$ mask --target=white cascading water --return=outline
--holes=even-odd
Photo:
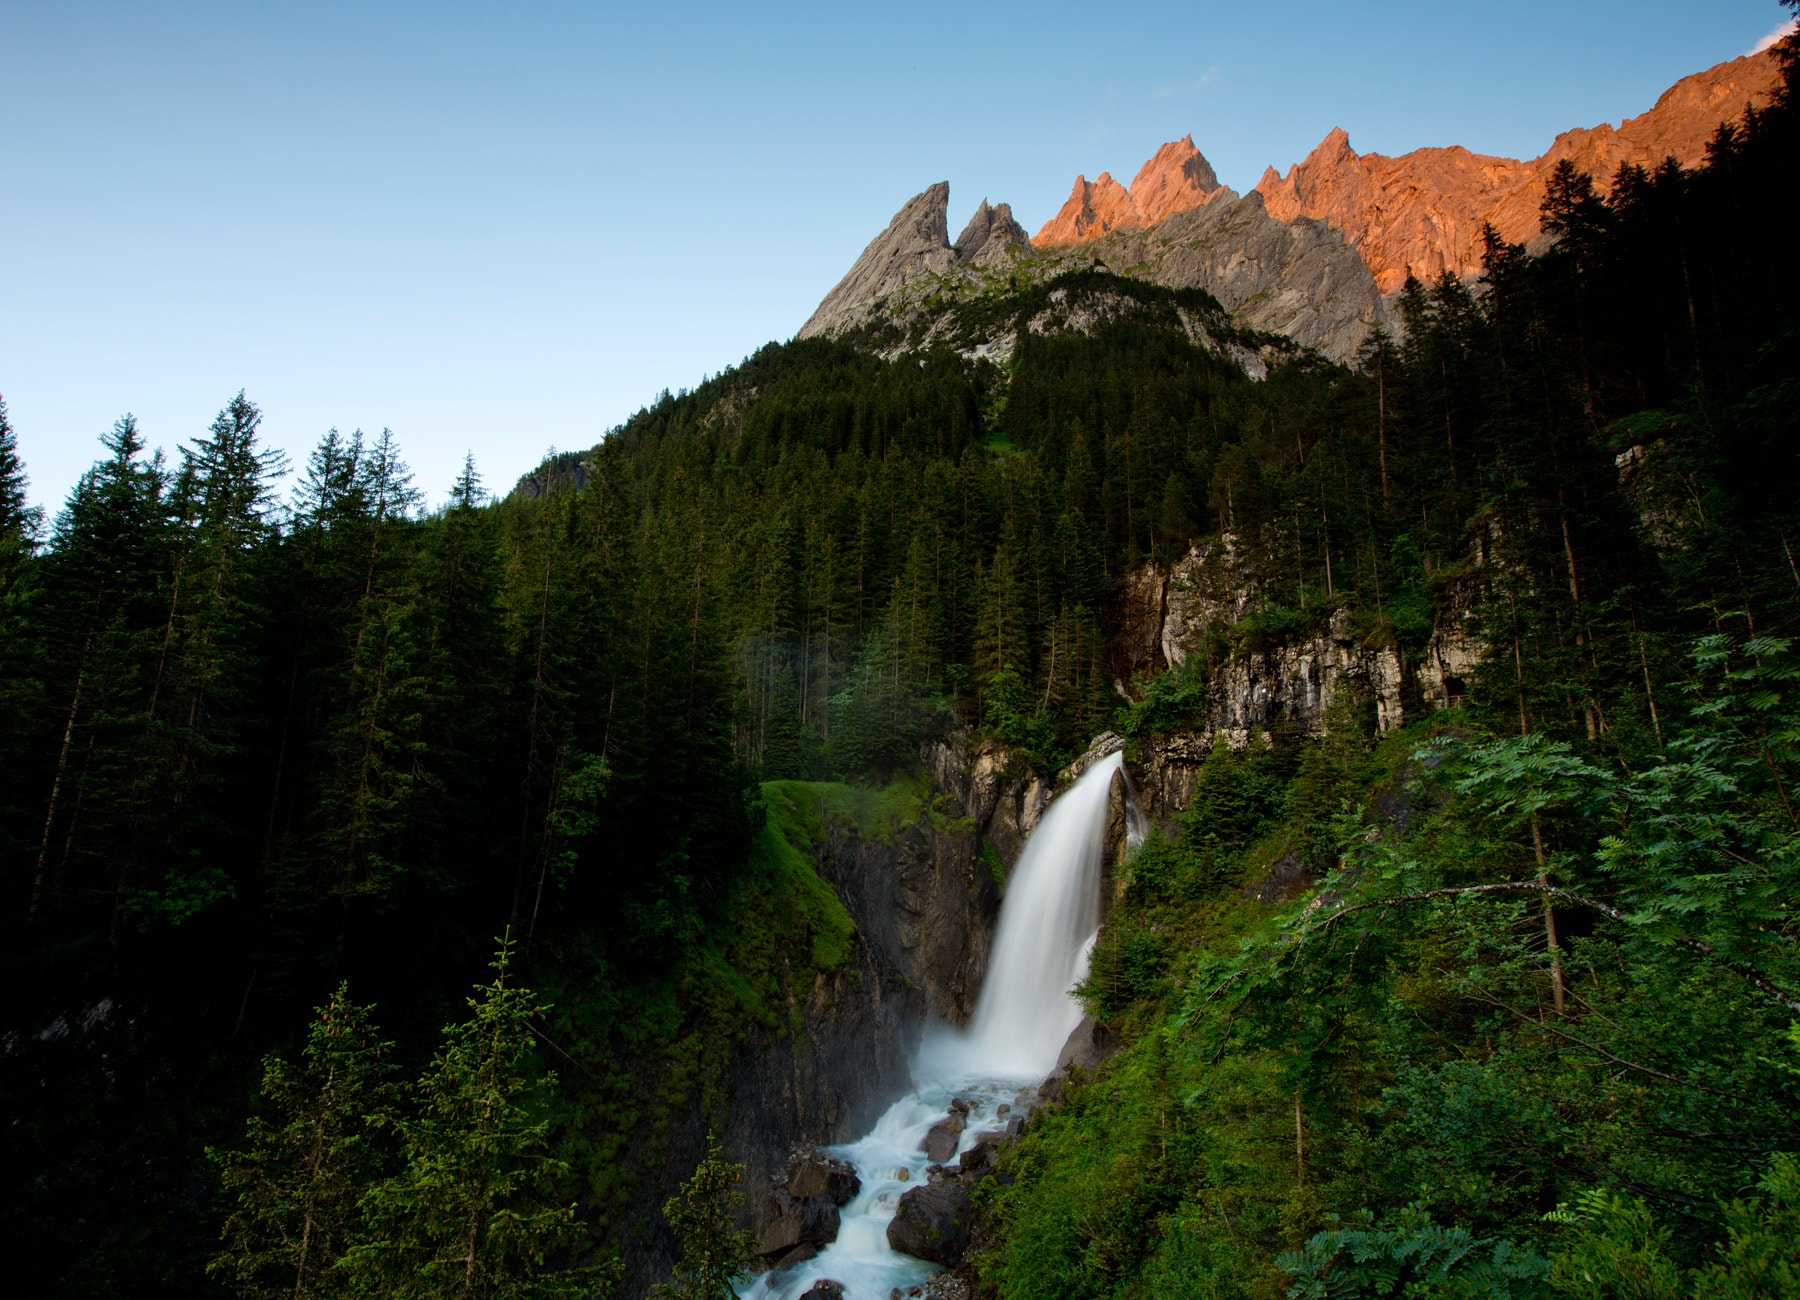
[[[1052,802],[1030,835],[1006,887],[994,946],[975,1014],[966,1032],[939,1031],[925,1043],[914,1066],[915,1090],[894,1104],[864,1138],[828,1150],[856,1165],[863,1188],[842,1210],[839,1237],[800,1266],[762,1275],[740,1290],[745,1300],[794,1300],[823,1277],[844,1284],[846,1300],[886,1300],[892,1289],[913,1286],[939,1267],[893,1251],[885,1234],[901,1197],[924,1173],[926,1135],[957,1096],[973,1102],[958,1152],[983,1131],[1003,1124],[997,1108],[1016,1104],[1056,1066],[1058,1055],[1083,1014],[1071,991],[1085,976],[1099,921],[1100,883],[1112,779],[1123,763],[1116,752],[1094,763],[1071,787]],[[1133,842],[1139,837],[1138,816],[1128,802]]]

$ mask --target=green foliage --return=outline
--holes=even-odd
[[[265,1060],[261,1097],[270,1114],[250,1117],[242,1150],[209,1151],[233,1206],[221,1234],[224,1246],[207,1270],[250,1300],[348,1295],[350,1285],[340,1263],[364,1230],[363,1196],[389,1162],[388,1130],[397,1098],[391,1078],[392,1044],[379,1040],[367,1008],[350,1001],[347,986],[342,984],[317,1014],[297,1070],[273,1055]]]
[[[1189,655],[1175,670],[1155,675],[1140,683],[1139,698],[1120,714],[1117,724],[1120,733],[1130,738],[1146,737],[1190,725],[1201,719],[1211,700],[1205,662],[1198,656]]]
[[[749,1272],[754,1242],[752,1234],[738,1228],[733,1213],[744,1197],[738,1187],[743,1167],[724,1160],[711,1133],[707,1136],[707,1153],[677,1194],[666,1201],[662,1211],[681,1247],[673,1283],[656,1287],[654,1294],[674,1300],[733,1300],[736,1280]]]
[[[399,1297],[510,1297],[590,1295],[603,1284],[608,1269],[544,1269],[550,1254],[567,1246],[576,1231],[575,1211],[557,1195],[570,1171],[551,1149],[549,1120],[541,1116],[538,1094],[554,1085],[554,1074],[532,1078],[528,1063],[534,1047],[531,1020],[546,1010],[532,992],[508,981],[512,944],[505,940],[493,960],[494,981],[469,999],[470,1019],[445,1027],[445,1042],[416,1086],[417,1111],[394,1120],[401,1146],[398,1171],[366,1192],[369,1231],[345,1260],[359,1293]]]
[[[1762,1197],[1731,1201],[1722,1211],[1729,1238],[1716,1247],[1716,1258],[1693,1274],[1693,1292],[1698,1300],[1768,1300],[1800,1294],[1800,1160],[1790,1153],[1777,1153],[1757,1185]]]
[[[1560,1211],[1558,1217],[1573,1225],[1567,1244],[1551,1260],[1550,1282],[1557,1293],[1585,1300],[1673,1300],[1682,1293],[1679,1268],[1666,1252],[1673,1234],[1656,1226],[1648,1206],[1641,1200],[1595,1188],[1580,1195],[1573,1210]]]
[[[409,1098],[391,1082],[392,1044],[379,1039],[367,1009],[350,1001],[344,985],[318,1013],[297,1071],[273,1056],[266,1061],[262,1095],[274,1118],[252,1115],[241,1151],[210,1152],[234,1205],[209,1271],[244,1296],[400,1296],[434,1297],[587,1296],[606,1291],[617,1277],[616,1262],[587,1267],[545,1267],[551,1253],[579,1243],[572,1208],[557,1199],[569,1169],[549,1150],[549,1122],[531,1113],[555,1076],[530,1077],[531,1020],[548,1010],[531,992],[508,982],[513,945],[506,940],[494,960],[495,981],[469,1000],[471,1019],[445,1028],[445,1042]]]
[[[1331,1297],[1400,1296],[1426,1298],[1479,1297],[1483,1300],[1501,1300],[1544,1295],[1543,1280],[1553,1269],[1543,1257],[1506,1239],[1480,1239],[1464,1228],[1439,1226],[1420,1210],[1408,1206],[1390,1222],[1372,1223],[1365,1211],[1363,1226],[1328,1230],[1312,1236],[1301,1250],[1279,1255],[1275,1264],[1296,1279],[1286,1294],[1294,1300],[1327,1300]]]

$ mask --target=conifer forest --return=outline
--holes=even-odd
[[[745,1054],[804,1039],[818,991],[852,979],[868,939],[822,865],[831,837],[968,824],[921,757],[932,747],[992,755],[1005,780],[1050,779],[1109,730],[1139,775],[1179,737],[1202,737],[1192,787],[1120,866],[1080,1000],[1117,1048],[1036,1110],[973,1193],[963,1294],[1031,1300],[1119,1297],[1800,1297],[1800,487],[1800,107],[1791,59],[1775,103],[1715,135],[1703,166],[1553,176],[1536,252],[1490,234],[1480,280],[1411,281],[1352,366],[1234,326],[1209,297],[1094,268],[947,299],[939,316],[764,347],[735,368],[654,402],[587,450],[553,456],[511,491],[469,466],[453,486],[417,482],[395,434],[331,431],[292,466],[265,446],[255,392],[222,393],[218,419],[164,455],[122,414],[66,502],[40,513],[0,405],[0,958],[8,991],[0,1027],[0,1225],[10,1294],[48,1297],[727,1296],[754,1276],[746,1206],[768,1195],[733,1167]],[[1316,728],[1219,724],[1234,672],[1330,634],[1399,667],[1392,701],[1345,687]],[[1194,554],[1228,557],[1243,599],[1171,655],[1128,650],[1130,592]],[[1096,303],[1083,328],[1021,329],[1001,360],[958,342],[1041,314]],[[1479,650],[1442,700],[1419,684],[1446,627]],[[975,858],[1003,901],[1006,865],[990,845]]]

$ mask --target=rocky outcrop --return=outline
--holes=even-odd
[[[1190,134],[1177,141],[1166,143],[1142,166],[1133,181],[1129,193],[1145,224],[1153,224],[1177,213],[1203,206],[1224,190],[1210,164],[1196,147]]]
[[[957,265],[984,267],[1002,264],[1018,250],[1026,248],[1029,242],[1024,230],[1013,217],[1010,205],[1005,203],[990,206],[985,198],[978,207],[952,248]]]
[[[1543,155],[1527,161],[1476,154],[1458,146],[1419,149],[1397,157],[1356,153],[1342,128],[1332,130],[1307,158],[1280,176],[1271,166],[1256,186],[1272,215],[1286,222],[1310,217],[1337,226],[1368,266],[1382,294],[1397,292],[1409,271],[1427,281],[1446,271],[1465,279],[1480,273],[1483,225],[1491,223],[1508,242],[1531,244],[1540,236],[1539,213],[1549,175],[1565,158],[1606,191],[1621,165],[1632,164],[1652,169],[1670,156],[1689,168],[1703,160],[1706,145],[1721,123],[1739,120],[1749,106],[1766,104],[1779,81],[1779,66],[1773,50],[1723,63],[1675,83],[1650,110],[1615,127],[1606,124],[1563,132]]]
[[[804,1145],[790,1155],[786,1172],[776,1176],[755,1238],[754,1251],[759,1268],[789,1268],[813,1257],[819,1248],[836,1239],[840,1225],[840,1209],[860,1191],[861,1184],[853,1165]]]
[[[1387,320],[1387,311],[1373,276],[1339,232],[1316,220],[1276,220],[1256,192],[1242,197],[1223,189],[1203,207],[1180,211],[1150,227],[1121,229],[1071,247],[1041,250],[1060,265],[1099,265],[1173,288],[1202,288],[1218,300],[1238,326],[1284,335],[1337,361],[1351,360],[1375,323]]]
[[[1077,185],[1092,213],[1070,218],[1084,225],[1081,240],[1033,248],[1005,204],[980,206],[954,246],[947,239],[948,186],[935,185],[907,203],[802,327],[797,337],[839,334],[879,320],[906,325],[945,295],[985,293],[999,272],[1023,269],[1044,280],[1085,267],[1127,268],[1130,275],[1172,288],[1206,290],[1241,328],[1283,334],[1340,362],[1352,358],[1374,322],[1385,319],[1386,309],[1367,269],[1339,233],[1316,221],[1275,221],[1255,194],[1241,198],[1220,186],[1202,194],[1195,187],[1212,173],[1196,150],[1188,160],[1171,144],[1158,157],[1176,151],[1140,180],[1163,216],[1150,225],[1138,218],[1125,190],[1110,179]],[[1040,333],[1089,328],[1107,313],[1091,304],[1080,313],[1058,308],[1054,290],[1048,308],[1027,326]],[[978,343],[973,352],[1002,359],[1011,349],[1011,335]],[[1182,320],[1195,342],[1213,345],[1205,322]],[[1240,358],[1254,376],[1262,373],[1254,353]]]
[[[1033,243],[1040,246],[1070,243],[1101,236],[1116,229],[1135,228],[1142,225],[1142,219],[1126,188],[1118,183],[1108,172],[1102,172],[1095,181],[1089,182],[1084,175],[1078,175],[1070,195],[1060,210],[1033,238]]]
[[[828,294],[798,333],[799,338],[842,331],[878,314],[891,297],[922,273],[951,271],[957,264],[957,257],[949,242],[947,228],[948,182],[938,182],[908,201],[894,216],[886,229],[867,246],[843,279]]]
[[[920,755],[937,786],[946,792],[966,816],[981,841],[992,847],[1003,865],[1010,868],[1055,792],[1056,782],[1037,771],[1004,744],[989,740],[970,753],[973,737],[962,731],[924,743]]]
[[[1200,770],[1218,739],[1242,749],[1254,736],[1278,732],[1323,737],[1332,701],[1344,690],[1373,705],[1378,732],[1402,726],[1408,697],[1432,709],[1460,704],[1483,647],[1475,609],[1475,579],[1451,584],[1434,633],[1418,663],[1404,665],[1392,645],[1363,637],[1349,608],[1322,611],[1311,632],[1264,640],[1250,619],[1261,603],[1261,584],[1244,554],[1229,535],[1196,545],[1174,566],[1146,565],[1128,575],[1123,585],[1112,652],[1120,691],[1139,674],[1181,666],[1190,655],[1206,655],[1209,704],[1201,727],[1144,740],[1132,773],[1144,813],[1153,821],[1164,822],[1187,805]]]
[[[893,1249],[915,1257],[954,1267],[961,1264],[969,1248],[974,1214],[969,1192],[960,1178],[946,1177],[908,1191],[901,1197],[896,1213],[887,1228],[887,1238]]]
[[[1140,169],[1128,190],[1105,171],[1093,183],[1078,175],[1070,195],[1059,212],[1032,237],[1033,246],[1046,248],[1100,238],[1114,231],[1136,229],[1153,225],[1177,213],[1201,207],[1224,191],[1215,174],[1189,135],[1178,141],[1166,143]]]
[[[912,198],[897,212],[887,228],[869,244],[843,279],[836,285],[797,333],[796,338],[839,334],[878,319],[906,320],[916,307],[922,290],[944,278],[960,283],[1007,264],[1011,258],[1030,253],[1028,239],[1006,203],[991,205],[984,199],[953,246],[947,236],[948,183],[939,182]]]

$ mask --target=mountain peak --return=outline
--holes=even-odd
[[[1039,247],[1084,242],[1117,231],[1151,226],[1177,213],[1203,206],[1223,190],[1211,166],[1194,144],[1190,134],[1177,141],[1165,143],[1139,170],[1128,190],[1105,171],[1093,183],[1078,175],[1069,198],[1058,213],[1033,236],[1032,243]]]
[[[1190,133],[1179,141],[1166,143],[1140,168],[1128,191],[1145,225],[1154,224],[1177,212],[1204,205],[1219,191],[1220,183],[1210,164],[1197,148]]]
[[[1026,233],[1013,217],[1010,205],[1006,203],[990,206],[985,197],[952,247],[958,265],[988,265],[1005,256],[1010,249],[1028,244]]]
[[[903,204],[882,233],[869,243],[848,272],[796,334],[797,339],[836,333],[856,327],[879,313],[891,297],[921,273],[949,274],[967,266],[986,266],[1002,259],[1012,247],[1028,246],[1026,234],[1013,217],[1009,204],[991,205],[984,199],[953,247],[947,236],[948,182],[938,182]]]

